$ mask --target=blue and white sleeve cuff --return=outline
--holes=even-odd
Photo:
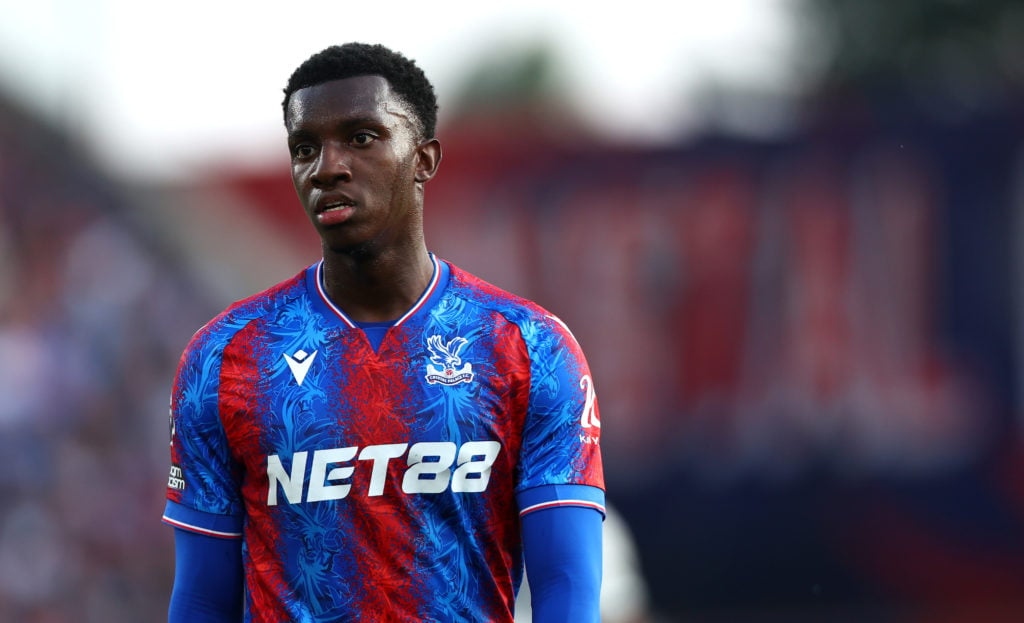
[[[541,510],[565,506],[591,508],[605,516],[605,493],[602,489],[587,485],[545,485],[524,490],[516,495],[520,516]]]
[[[196,510],[169,500],[166,503],[162,521],[172,526],[200,534],[223,538],[241,538],[242,532],[243,518],[238,516],[214,514]]]

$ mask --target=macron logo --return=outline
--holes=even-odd
[[[307,354],[305,351],[300,349],[292,355],[285,354],[283,355],[298,385],[301,386],[318,351],[315,351],[311,354]]]

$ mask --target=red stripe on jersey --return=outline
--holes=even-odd
[[[487,619],[492,621],[511,620],[511,612],[515,599],[513,570],[518,568],[522,554],[519,522],[515,497],[515,472],[522,445],[522,432],[529,405],[530,377],[530,360],[519,326],[507,321],[501,314],[493,313],[491,337],[494,343],[484,350],[493,354],[494,374],[489,381],[502,384],[495,391],[505,398],[499,403],[503,411],[491,411],[485,414],[493,424],[503,446],[502,453],[493,468],[490,487],[494,501],[489,508],[489,514],[484,524],[490,527],[492,544],[479,546],[484,553],[493,578],[498,582],[496,594],[504,597],[504,602],[491,603]]]
[[[344,530],[354,555],[349,558],[356,576],[366,588],[355,593],[351,611],[360,614],[355,620],[387,619],[389,614],[424,612],[433,597],[422,584],[423,579],[415,571],[420,568],[419,556],[414,549],[423,513],[416,498],[402,494],[403,471],[400,460],[390,460],[382,494],[353,496],[343,501],[347,505],[358,505],[358,510],[350,510],[350,523]],[[362,448],[416,437],[415,429],[421,424],[413,388],[418,383],[417,370],[401,364],[407,356],[405,343],[410,337],[403,328],[393,332],[389,345],[375,354],[365,340],[353,340],[340,350],[353,359],[350,365],[336,365],[339,375],[324,385],[333,391],[327,402],[339,405],[339,412],[348,414],[337,424],[345,429],[344,444]],[[364,479],[370,466],[363,464],[359,468]]]
[[[236,457],[244,457],[246,477],[243,482],[242,495],[246,499],[247,521],[250,526],[259,526],[258,530],[251,530],[246,539],[249,561],[245,566],[247,587],[251,601],[253,623],[285,621],[291,618],[280,599],[291,591],[280,562],[285,554],[280,534],[273,529],[276,525],[266,504],[267,483],[262,424],[268,421],[268,406],[263,399],[269,386],[266,361],[275,356],[266,345],[263,321],[258,320],[250,323],[235,335],[223,351],[218,401],[222,424]]]

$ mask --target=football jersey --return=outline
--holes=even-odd
[[[509,294],[433,256],[432,281],[417,303],[387,330],[375,349],[364,331],[329,300],[322,285],[322,261],[261,294],[234,304],[197,332],[182,355],[171,398],[171,465],[164,522],[212,536],[243,539],[246,622],[407,621],[511,621],[515,593],[522,577],[521,513],[562,504],[591,507],[603,512],[603,479],[599,446],[600,421],[593,381],[578,344],[564,324],[536,304]]]

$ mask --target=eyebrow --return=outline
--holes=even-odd
[[[367,116],[361,116],[343,120],[339,123],[332,126],[332,130],[339,128],[349,130],[362,127],[370,127],[385,132],[384,123],[378,118]],[[287,135],[288,140],[315,137],[318,133],[301,125],[296,126],[292,124],[292,128],[288,130]]]

